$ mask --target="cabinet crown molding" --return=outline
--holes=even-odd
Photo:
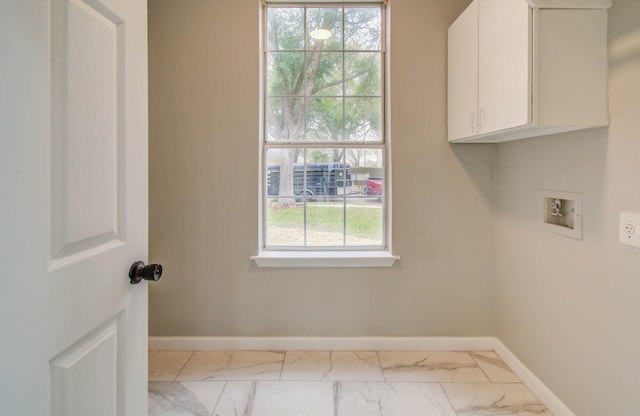
[[[551,8],[574,9],[607,9],[612,7],[612,0],[527,0],[531,8]]]

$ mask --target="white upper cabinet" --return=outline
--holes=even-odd
[[[492,143],[567,131],[608,125],[607,96],[607,8],[611,5],[609,0],[474,0],[449,28],[448,50],[448,139],[452,142]]]
[[[478,62],[478,1],[473,1],[467,8],[449,28],[448,43],[448,133],[449,139],[467,137],[475,134],[476,116],[478,105],[478,78],[477,74]]]

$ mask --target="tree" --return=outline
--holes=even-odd
[[[290,143],[307,141],[328,142],[380,140],[382,111],[381,84],[381,26],[380,7],[288,7],[268,7],[267,24],[267,141]],[[301,159],[301,148],[283,146],[281,150],[280,181],[279,185],[280,195],[293,196],[293,165]],[[330,155],[318,156],[324,152],[313,151],[313,159],[340,162],[345,158],[345,148],[337,146],[329,151]],[[359,149],[350,149],[346,156],[352,164],[360,164]],[[316,38],[313,32],[321,28],[332,35],[327,38]],[[279,205],[293,204],[292,198],[279,198]]]

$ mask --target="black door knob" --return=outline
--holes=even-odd
[[[162,272],[162,265],[158,264],[150,264],[145,266],[144,262],[140,261],[137,261],[132,264],[129,273],[130,284],[137,284],[143,280],[153,281],[157,281],[161,278]]]

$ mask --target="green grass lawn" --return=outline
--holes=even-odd
[[[381,206],[359,206],[347,206],[346,213],[346,234],[351,236],[372,239],[381,239],[382,233],[382,211]],[[345,219],[342,205],[338,203],[334,206],[312,203],[307,205],[307,226],[309,230],[336,233],[342,233]],[[268,221],[269,225],[288,228],[302,228],[304,221],[304,208],[300,206],[292,207],[272,208],[268,209]]]

